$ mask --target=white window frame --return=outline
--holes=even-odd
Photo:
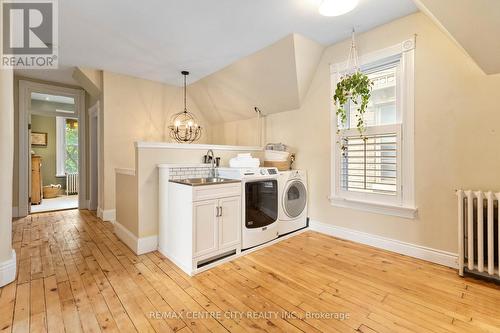
[[[66,157],[65,146],[65,134],[66,118],[57,116],[56,119],[56,177],[65,177],[65,161]]]
[[[57,116],[56,119],[56,177],[65,177],[66,175],[65,165],[66,157],[66,119],[73,119],[77,120],[79,118],[69,117],[65,117]]]
[[[371,127],[367,127],[366,134],[377,134],[383,131],[395,133],[399,136],[398,145],[397,188],[397,196],[378,194],[342,190],[340,177],[342,153],[338,144],[340,136],[336,134],[338,123],[335,106],[331,103],[331,175],[331,190],[330,201],[333,206],[347,208],[408,218],[416,218],[417,210],[415,205],[414,184],[414,87],[415,37],[392,46],[366,55],[360,58],[360,66],[365,67],[392,58],[400,57],[399,86],[397,93],[398,107],[397,124]],[[348,66],[345,62],[330,65],[331,77],[331,95],[332,97],[343,70]],[[353,134],[358,129],[342,130],[343,135]]]

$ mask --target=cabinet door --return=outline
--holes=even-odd
[[[217,220],[218,222],[217,214],[218,200],[206,200],[208,201],[193,202],[193,221],[194,233],[193,237],[194,257],[200,256],[214,251],[218,250],[218,231]]]
[[[40,204],[42,200],[42,184],[41,167],[42,169],[41,162],[41,158],[37,156],[32,156],[31,161],[31,169],[32,167],[31,178],[32,183],[31,186],[31,203],[36,204]]]
[[[222,248],[236,245],[240,243],[241,237],[241,197],[232,197],[220,199],[219,202],[220,209],[219,214],[221,214],[219,218],[219,248]]]

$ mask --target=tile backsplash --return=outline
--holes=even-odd
[[[202,178],[209,177],[211,167],[207,166],[199,165],[201,166],[189,167],[169,167],[169,179],[174,180],[184,179],[191,178]]]

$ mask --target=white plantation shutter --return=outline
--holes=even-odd
[[[399,160],[398,151],[399,130],[395,126],[393,131],[376,133],[360,137],[360,135],[344,136],[341,143],[343,148],[341,157],[340,176],[341,189],[345,191],[350,191],[367,193],[382,194],[396,196],[398,191]],[[389,129],[394,126],[384,126],[385,130]]]

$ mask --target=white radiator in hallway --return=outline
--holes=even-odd
[[[457,190],[458,202],[458,211],[459,251],[458,255],[459,273],[463,276],[464,272],[468,272],[497,279],[500,279],[499,259],[500,257],[500,231],[498,219],[500,211],[500,207],[499,203],[500,193],[465,190]]]
[[[79,188],[79,174],[77,173],[67,173],[66,176],[66,195],[74,194],[78,194]]]

